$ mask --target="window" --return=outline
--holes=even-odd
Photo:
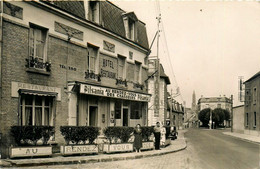
[[[140,80],[140,72],[141,64],[137,62],[136,61],[135,68],[135,76],[134,74],[135,78],[135,82],[138,82],[139,84]]]
[[[121,102],[120,101],[116,101],[115,104],[115,119],[121,119]]]
[[[52,108],[51,110],[52,101],[52,97],[46,97],[30,95],[22,95],[21,97],[21,101],[20,105],[21,109],[22,117],[21,121],[22,125],[34,125],[38,126],[43,125],[53,125]]]
[[[96,73],[96,64],[97,60],[98,48],[90,46],[88,46],[88,58],[87,56],[88,64],[88,71],[92,73]]]
[[[256,117],[256,112],[254,112],[254,126],[255,128],[257,124]]]
[[[253,103],[256,104],[257,100],[257,90],[258,89],[254,88],[253,97]]]
[[[89,20],[94,22],[99,23],[99,2],[97,1],[89,1]]]
[[[45,64],[44,64],[47,60],[47,34],[48,30],[45,28],[31,24],[30,23],[29,38],[29,45],[30,67],[39,68],[39,69],[43,69],[45,68]]]
[[[133,60],[133,52],[129,51],[129,59],[132,60]]]
[[[129,19],[128,20],[128,24],[129,28],[128,26],[129,30],[129,33],[128,38],[132,40],[135,40],[135,22],[133,20]]]
[[[140,119],[141,117],[141,107],[140,103],[136,102],[132,102],[131,105],[131,119]]]
[[[119,55],[118,60],[118,78],[124,79],[125,77],[125,58],[124,57],[120,57]]]
[[[246,113],[246,126],[250,125],[249,124],[249,113]]]
[[[221,104],[217,104],[217,108],[221,108]]]

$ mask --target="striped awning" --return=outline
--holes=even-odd
[[[35,95],[42,96],[47,96],[56,97],[58,93],[54,92],[43,91],[31,90],[24,89],[20,89],[19,92],[21,94]]]

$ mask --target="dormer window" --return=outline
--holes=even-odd
[[[136,23],[138,20],[135,14],[133,13],[135,12],[131,12],[123,14],[124,25],[125,27],[126,38],[130,39],[131,40],[136,41],[137,39]]]
[[[89,1],[88,17],[89,20],[93,22],[98,23],[100,22],[100,16],[99,18],[100,14],[99,5],[99,1]]]

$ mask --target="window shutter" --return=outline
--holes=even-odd
[[[31,28],[29,30],[29,55],[30,57],[34,57],[34,30],[35,29]]]

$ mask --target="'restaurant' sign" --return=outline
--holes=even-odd
[[[138,101],[149,102],[150,100],[150,95],[127,91],[116,89],[109,88],[96,86],[89,85],[85,84],[81,84],[80,87],[80,93],[85,94],[94,95],[99,96],[116,98],[121,99],[131,100]]]

